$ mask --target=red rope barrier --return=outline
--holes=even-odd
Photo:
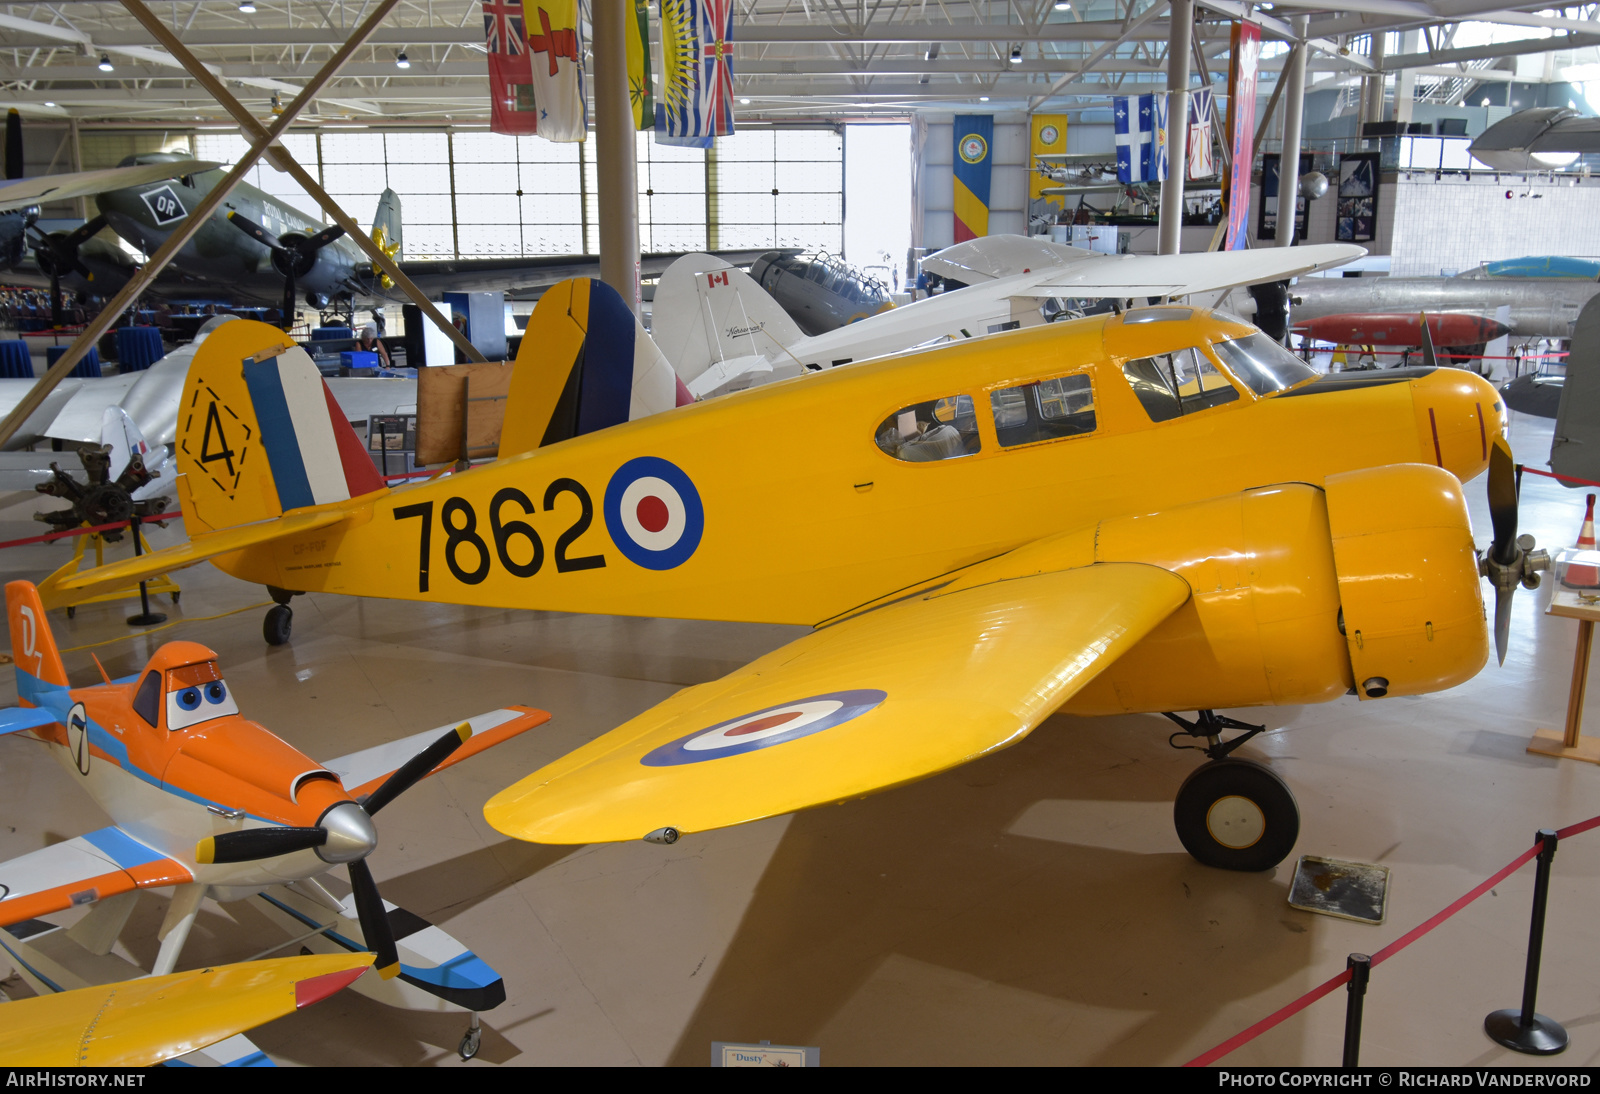
[[[1543,470],[1525,465],[1520,465],[1523,471],[1541,476],[1584,485],[1600,487],[1600,482],[1584,479]]]
[[[1541,845],[1536,843],[1486,880],[1428,919],[1372,955],[1371,963],[1374,967],[1399,953],[1461,911],[1538,855]],[[1208,1066],[1303,1010],[1349,981],[1350,971],[1346,969],[1258,1022],[1184,1064],[1186,1068]],[[1565,839],[1600,827],[1600,815],[1558,830],[1558,838]]]
[[[33,544],[129,527],[132,521],[123,521],[94,526],[87,526],[74,529],[43,534],[39,536],[7,541],[0,541],[0,549]],[[182,511],[173,511],[141,519],[142,523],[182,518]]]

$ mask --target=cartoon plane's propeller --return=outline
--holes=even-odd
[[[1514,458],[1508,442],[1498,435],[1492,444],[1487,481],[1488,499],[1494,536],[1493,542],[1480,561],[1480,571],[1495,587],[1495,618],[1494,635],[1499,663],[1503,665],[1508,643],[1512,597],[1518,585],[1532,590],[1541,582],[1537,571],[1550,569],[1550,558],[1545,550],[1535,550],[1535,539],[1530,535],[1517,536],[1518,504]]]
[[[284,323],[292,323],[295,310],[297,279],[309,273],[315,265],[320,250],[345,234],[343,228],[337,225],[330,226],[311,236],[293,234],[280,238],[263,227],[236,212],[229,212],[228,221],[249,236],[271,249],[274,268],[283,275],[285,287],[283,302]]]
[[[376,967],[386,979],[398,973],[398,952],[383,904],[366,859],[377,845],[377,834],[370,817],[445,761],[471,736],[470,723],[464,723],[431,744],[399,768],[370,795],[358,802],[343,802],[326,811],[319,826],[258,828],[227,832],[203,839],[196,845],[196,861],[202,864],[244,862],[314,849],[325,862],[346,864],[360,924],[369,949],[377,955]]]

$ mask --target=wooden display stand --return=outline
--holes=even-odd
[[[1581,725],[1595,621],[1600,620],[1600,591],[1586,592],[1557,587],[1546,614],[1578,619],[1578,632],[1564,733],[1539,729],[1525,751],[1533,753],[1580,760],[1600,765],[1600,738],[1581,735]],[[1553,574],[1545,580],[1555,580]]]

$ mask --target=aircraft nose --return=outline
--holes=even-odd
[[[324,813],[317,824],[327,832],[326,842],[316,849],[318,856],[329,863],[348,863],[363,859],[377,847],[377,833],[371,818],[361,806],[352,801],[345,801],[333,806]]]
[[[1433,462],[1465,482],[1487,469],[1492,439],[1505,431],[1506,412],[1499,392],[1481,376],[1456,368],[1442,367],[1412,382],[1412,394],[1422,462]]]

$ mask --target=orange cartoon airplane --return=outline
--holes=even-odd
[[[138,676],[79,689],[70,685],[34,585],[14,581],[5,587],[20,706],[0,711],[0,733],[24,732],[51,746],[61,764],[116,823],[0,864],[0,943],[37,992],[55,992],[105,980],[83,970],[94,963],[63,945],[57,928],[36,918],[88,903],[96,907],[68,933],[89,955],[103,958],[117,941],[140,889],[170,889],[172,895],[152,976],[172,973],[204,898],[253,901],[270,919],[320,953],[373,951],[381,977],[364,977],[355,990],[408,1009],[463,1009],[474,1014],[461,1054],[477,1052],[477,1014],[504,1001],[504,984],[492,968],[436,927],[381,900],[366,859],[379,843],[372,816],[418,781],[549,720],[548,713],[523,706],[493,711],[443,731],[433,730],[319,764],[241,714],[211,649],[188,640],[165,643]],[[353,894],[341,902],[315,880],[335,865],[346,866]]]

